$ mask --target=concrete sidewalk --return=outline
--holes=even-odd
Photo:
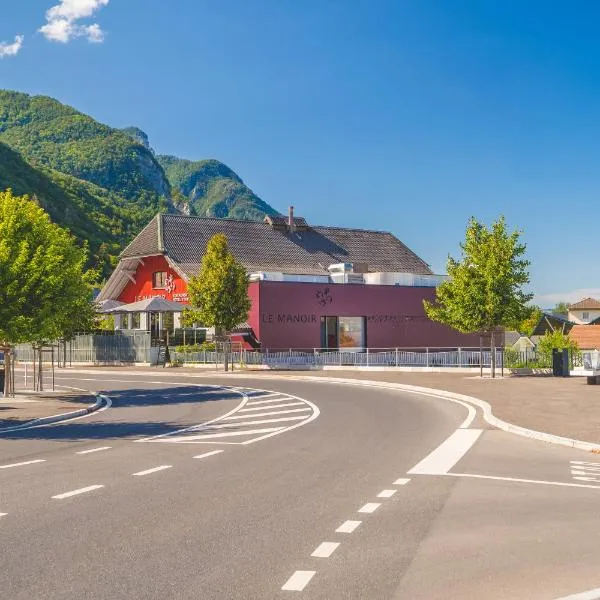
[[[59,415],[79,410],[93,404],[95,398],[89,394],[78,392],[71,392],[67,391],[34,393],[28,390],[27,392],[17,391],[15,398],[8,398],[0,397],[0,430],[4,428],[23,424],[36,419]]]
[[[476,397],[489,403],[495,416],[510,423],[534,430],[593,443],[600,443],[600,387],[586,384],[586,377],[560,378],[539,376],[523,377],[511,376],[492,380],[471,375],[444,373],[404,373],[344,370],[340,371],[285,371],[291,375],[303,375],[348,378],[407,384],[439,389]]]

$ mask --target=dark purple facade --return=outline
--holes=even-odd
[[[288,282],[259,281],[251,283],[249,293],[253,305],[248,320],[262,348],[270,350],[292,348],[298,349],[321,348],[327,346],[327,338],[323,333],[325,317],[362,317],[364,325],[364,345],[369,348],[454,347],[479,347],[479,338],[478,334],[464,334],[428,319],[424,313],[423,300],[434,300],[436,288],[348,284],[323,284]]]

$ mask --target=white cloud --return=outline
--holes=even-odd
[[[19,52],[22,47],[24,39],[24,35],[16,35],[13,43],[0,42],[0,58],[3,58],[7,56],[15,56]]]
[[[59,4],[52,7],[46,12],[46,23],[39,30],[48,40],[65,43],[76,37],[83,37],[94,43],[101,43],[104,39],[104,33],[98,24],[84,25],[78,24],[79,20],[91,17],[96,12],[108,4],[110,0],[60,0]]]
[[[533,300],[534,303],[544,308],[550,308],[554,306],[559,302],[563,302],[573,303],[588,297],[600,299],[600,288],[580,288],[566,292],[558,292],[540,295],[536,295]]]

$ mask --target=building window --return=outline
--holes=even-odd
[[[174,327],[174,312],[166,312],[162,314],[162,329],[173,333]]]
[[[163,289],[165,288],[167,272],[154,272],[153,275],[153,288],[156,289]]]
[[[589,312],[582,312],[582,320],[584,321],[588,321],[589,319]]]
[[[324,349],[341,349],[345,348],[360,349],[366,347],[366,334],[365,317],[321,316],[321,344]]]
[[[135,313],[131,313],[130,329],[140,329],[141,320],[141,316],[139,312],[133,312]]]

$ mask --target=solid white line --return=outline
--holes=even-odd
[[[0,469],[5,469],[33,464],[42,463],[47,461],[44,459],[36,459],[38,460],[34,460],[16,463],[4,465],[0,465]]]
[[[51,497],[54,499],[59,499],[59,500],[85,493],[99,489],[104,487],[104,485],[92,485],[87,487],[86,487],[56,495]]]
[[[376,496],[379,498],[389,498],[393,496],[395,494],[397,490],[393,489],[384,489]]]
[[[275,402],[280,402],[289,399],[287,395],[281,394],[267,394],[269,395],[259,396],[257,397],[263,398],[269,398],[262,400],[253,400],[253,398],[258,396],[254,396],[248,395],[252,399],[248,403],[248,405],[257,405],[270,403]]]
[[[396,485],[405,485],[411,481],[410,478],[399,478],[393,482],[395,486]]]
[[[7,516],[8,513],[0,513],[0,517]]]
[[[296,571],[288,580],[282,587],[281,589],[285,591],[302,591],[310,581],[314,575],[315,575],[316,571]]]
[[[310,406],[305,408],[266,412],[249,415],[246,414],[228,417],[227,419],[223,419],[223,421],[231,421],[252,418],[256,418],[266,416],[279,415],[297,413],[309,411],[311,410]]]
[[[558,600],[595,600],[600,599],[600,587],[589,591],[580,593],[557,599]]]
[[[215,455],[223,452],[223,450],[213,450],[215,451],[210,451],[202,454],[193,456],[194,459],[200,459]]]
[[[575,461],[570,461],[571,464],[579,465],[583,465],[595,467],[599,467],[600,469],[600,463],[595,462]]]
[[[280,404],[276,407],[279,408],[283,408],[293,406],[297,406],[305,404],[305,403],[301,401],[299,402],[292,402]],[[258,411],[265,410],[265,407],[257,407],[253,408],[244,408],[239,410],[238,412],[242,413],[243,412],[253,412]]]
[[[341,544],[337,542],[322,542],[313,552],[311,555],[312,557],[323,558],[329,558],[338,547]]]
[[[474,444],[483,432],[483,430],[471,429],[458,429],[426,457],[411,469],[407,474],[417,474],[436,475],[445,474],[453,468]]]
[[[195,440],[200,440],[205,439],[238,436],[272,432],[282,430],[282,427],[273,427],[269,428],[264,428],[251,430],[221,433],[196,435],[184,436],[176,438],[171,438],[167,440],[156,440],[165,442],[184,443],[192,442]]]
[[[102,451],[113,448],[111,447],[108,446],[104,447],[100,447],[82,451],[76,452],[76,454],[81,455]]]
[[[164,470],[171,468],[172,468],[172,465],[162,465],[157,467],[138,472],[131,474],[134,476],[143,476]]]
[[[359,513],[366,513],[370,514],[374,512],[382,505],[379,503],[367,503],[358,510]]]
[[[298,416],[257,420],[249,421],[245,421],[230,423],[223,425],[214,426],[208,428],[209,431],[213,429],[222,429],[228,427],[243,427],[251,425],[255,425],[268,423],[287,422],[301,420],[306,418],[306,415]],[[252,418],[258,415],[251,415],[246,418]]]
[[[340,526],[336,529],[336,533],[353,533],[358,526],[363,522],[361,521],[351,520],[347,520]]]
[[[536,480],[516,478],[475,474],[455,473],[446,473],[442,475],[448,476],[495,480],[523,483],[529,483],[543,485],[550,485],[562,487],[589,488],[587,489],[600,489],[600,485],[595,485],[571,483],[542,480]]]

